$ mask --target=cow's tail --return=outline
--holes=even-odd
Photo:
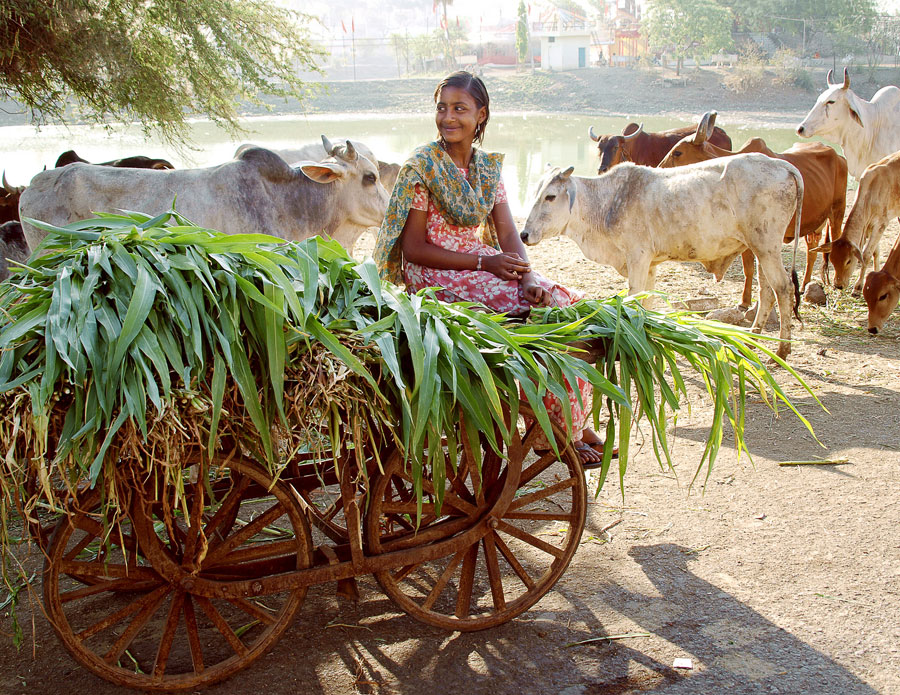
[[[798,275],[796,269],[796,262],[800,235],[802,206],[804,194],[804,187],[802,177],[799,171],[792,165],[790,165],[791,174],[794,180],[797,194],[794,217],[795,221],[794,239],[792,260],[791,279],[794,290],[794,315],[802,326],[803,322],[799,312],[801,297]]]

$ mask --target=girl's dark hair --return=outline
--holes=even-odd
[[[482,143],[486,126],[490,117],[489,96],[485,84],[478,76],[466,71],[457,71],[445,77],[437,86],[434,93],[434,99],[436,103],[444,86],[463,89],[473,98],[479,108],[484,108],[486,113],[485,120],[476,127],[474,140],[480,144]]]

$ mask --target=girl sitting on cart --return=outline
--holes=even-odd
[[[473,148],[473,143],[481,144],[489,117],[489,97],[482,79],[467,72],[455,72],[440,81],[434,93],[437,141],[418,147],[399,173],[376,243],[375,260],[383,278],[397,284],[405,283],[410,293],[429,287],[437,288],[436,297],[446,302],[467,301],[480,303],[494,311],[526,316],[532,306],[568,306],[583,296],[533,272],[512,216],[500,174],[504,155]],[[586,469],[598,466],[602,460],[602,441],[592,429],[584,426],[591,403],[591,384],[580,380],[578,385],[584,407],[580,406],[575,391],[569,387],[574,445]],[[552,420],[564,427],[563,409],[557,398],[548,392],[543,401]]]

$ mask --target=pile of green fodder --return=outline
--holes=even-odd
[[[172,212],[151,219],[141,214],[105,215],[61,228],[40,225],[50,232],[39,255],[0,289],[0,539],[6,551],[11,516],[33,519],[37,505],[61,510],[67,497],[87,485],[100,488],[106,509],[122,509],[117,471],[161,474],[178,496],[183,487],[182,464],[199,456],[214,458],[229,441],[278,474],[293,453],[313,445],[335,453],[371,451],[386,442],[401,448],[420,489],[424,467],[442,491],[446,449],[459,447],[460,434],[497,431],[509,442],[506,408],[514,426],[522,392],[546,433],[553,431],[541,398],[549,390],[557,394],[571,423],[565,384],[584,378],[594,384],[593,421],[608,416],[605,478],[614,444],[620,447],[619,474],[626,472],[631,425],[642,419],[648,423],[658,459],[670,462],[665,423],[686,392],[679,363],[697,370],[713,399],[713,423],[703,462],[713,465],[727,420],[741,450],[747,390],[759,391],[774,408],[780,401],[794,408],[763,362],[774,356],[761,336],[683,315],[653,313],[622,297],[582,302],[570,308],[535,310],[528,322],[515,322],[472,305],[440,303],[426,293],[411,296],[380,280],[372,261],[356,262],[338,244],[315,238],[297,244],[262,235],[226,235],[199,228]],[[606,356],[596,368],[578,357],[570,344],[591,337],[605,338]]]

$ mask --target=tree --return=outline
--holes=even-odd
[[[720,6],[711,0],[652,0],[642,23],[651,46],[658,49],[670,51],[676,58],[676,73],[680,74],[684,58],[690,56],[710,55],[727,49],[732,46],[731,34],[732,16],[730,10]]]
[[[518,8],[518,19],[516,27],[516,49],[518,61],[520,64],[524,63],[527,57],[529,48],[527,18],[527,12],[524,0],[520,0]]]
[[[315,69],[322,52],[312,45],[305,27],[312,18],[270,4],[268,0],[66,0],[7,0],[0,3],[0,94],[29,108],[33,122],[84,120],[99,123],[114,121],[139,122],[145,131],[155,131],[171,142],[184,142],[187,117],[200,113],[236,133],[239,99],[260,103],[259,93],[302,98],[310,89],[297,75],[299,69]]]

